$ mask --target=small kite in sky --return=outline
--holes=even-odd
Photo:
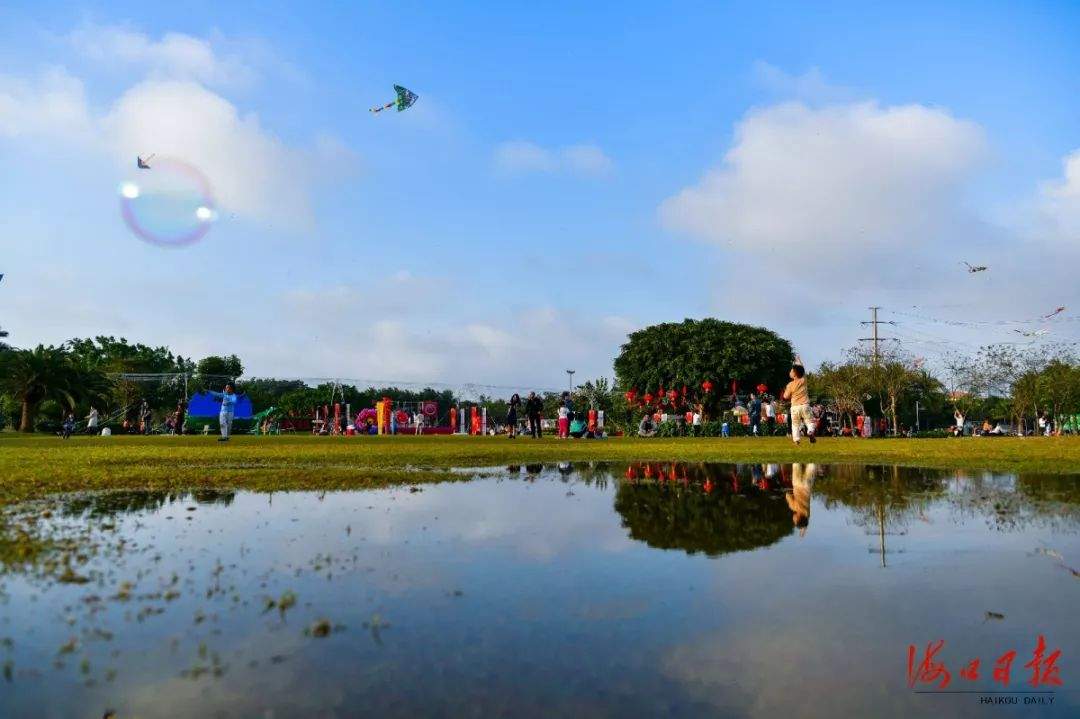
[[[138,169],[150,169],[150,160],[154,157],[156,153],[155,154],[151,154],[145,157],[137,156],[137,165]]]
[[[1047,315],[1043,316],[1043,319],[1049,319],[1065,311],[1066,307],[1064,306],[1059,306],[1051,313]]]
[[[380,107],[369,109],[373,113],[377,113],[395,107],[399,113],[412,106],[418,98],[418,96],[406,88],[399,85],[393,85],[394,89],[397,95],[396,99]]]
[[[961,264],[966,265],[968,273],[975,273],[985,271],[988,269],[986,266],[974,266],[969,263],[965,261],[962,261]]]

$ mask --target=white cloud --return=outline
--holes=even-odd
[[[502,143],[496,147],[494,158],[495,165],[498,170],[511,174],[521,174],[533,172],[543,172],[547,173],[564,172],[587,176],[603,176],[608,174],[614,169],[614,163],[598,146],[591,144],[580,144],[557,148],[545,148],[529,141],[512,141]]]
[[[757,83],[770,92],[785,99],[798,99],[810,102],[837,101],[850,98],[851,94],[849,90],[832,85],[825,78],[818,67],[812,67],[803,73],[796,75],[788,73],[770,63],[759,61],[753,65],[753,76]]]
[[[0,137],[16,138],[21,137],[46,138],[54,140],[82,141],[92,130],[93,122],[90,115],[83,83],[60,68],[53,68],[45,71],[32,80],[28,80],[0,75]]]
[[[509,172],[550,172],[558,169],[558,162],[553,152],[533,143],[525,141],[512,141],[500,144],[495,151],[495,164],[499,169]]]
[[[279,295],[274,337],[244,351],[259,363],[251,365],[251,373],[320,377],[334,376],[416,383],[473,383],[554,389],[565,384],[564,368],[578,369],[578,380],[611,375],[611,361],[634,324],[623,317],[580,315],[545,306],[494,318],[482,311],[476,314],[461,308],[473,305],[473,293],[448,279],[405,276],[392,276],[368,284],[332,286],[318,290],[290,290]],[[452,288],[458,304],[446,305],[447,288]],[[297,346],[306,348],[298,355]]]
[[[221,213],[237,214],[247,220],[291,228],[305,227],[312,222],[311,194],[317,182],[328,180],[323,169],[329,156],[336,174],[356,166],[356,156],[337,139],[323,134],[316,137],[310,147],[292,147],[263,127],[255,113],[242,114],[232,102],[193,80],[146,80],[127,89],[105,112],[96,112],[89,106],[83,82],[63,70],[52,69],[31,80],[0,75],[0,137],[38,143],[43,151],[58,144],[77,147],[83,154],[81,160],[111,158],[115,170],[130,170],[136,155],[156,154],[158,158],[174,157],[198,168],[207,177]]]
[[[942,353],[941,335],[963,352],[987,343],[1017,341],[1010,329],[981,324],[968,328],[923,325],[890,311],[909,311],[949,319],[1002,319],[1036,317],[1068,302],[1069,274],[1075,266],[1076,231],[1080,231],[1076,200],[1080,186],[1080,162],[1070,155],[1062,178],[1041,188],[1041,224],[1031,212],[1008,226],[987,222],[986,209],[971,206],[988,154],[982,129],[941,109],[921,105],[883,106],[873,101],[816,106],[790,101],[749,112],[737,126],[730,150],[703,178],[664,201],[658,211],[664,226],[716,246],[715,262],[724,269],[712,289],[715,312],[724,318],[778,328],[813,365],[855,343],[868,306],[884,306],[887,318],[901,322],[885,334],[898,337],[913,354]],[[991,268],[985,273],[970,276],[960,263],[964,260]],[[942,303],[963,305],[960,311],[912,309]],[[1066,325],[1053,330],[1057,339],[1068,339],[1072,333]],[[1040,262],[1016,262],[1017,257],[1037,257]]]
[[[1063,176],[1059,179],[1044,184],[1040,189],[1039,204],[1044,220],[1050,224],[1051,230],[1056,236],[1064,239],[1075,247],[1080,246],[1080,149],[1074,151],[1063,159]]]
[[[563,164],[574,171],[582,174],[595,175],[603,175],[612,171],[615,163],[598,147],[594,145],[583,144],[563,148],[560,153]]]
[[[195,80],[214,85],[244,84],[253,80],[256,72],[238,53],[227,53],[217,50],[211,40],[181,33],[169,32],[156,41],[143,33],[121,26],[87,25],[71,33],[68,38],[73,47],[89,60],[111,67],[119,65],[137,68],[142,75],[167,79]],[[225,44],[222,39],[218,38],[219,44]]]
[[[801,103],[785,103],[749,113],[736,129],[734,144],[719,166],[709,171],[698,184],[686,188],[664,202],[659,210],[664,224],[710,242],[730,244],[733,248],[750,253],[778,252],[772,259],[790,266],[826,265],[840,261],[849,266],[856,257],[865,265],[880,259],[880,253],[901,246],[908,252],[948,239],[944,236],[961,219],[962,192],[983,154],[983,136],[977,125],[954,118],[945,111],[918,105],[882,107],[872,101],[813,109]]]
[[[292,148],[264,129],[255,114],[242,116],[236,107],[223,97],[194,82],[148,80],[130,89],[118,100],[102,123],[106,140],[122,166],[128,166],[136,155],[155,153],[160,157],[177,157],[199,168],[209,179],[216,198],[224,211],[292,226],[302,226],[311,220],[309,191],[317,166],[317,153]]]

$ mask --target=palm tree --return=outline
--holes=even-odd
[[[0,388],[11,394],[21,405],[20,432],[33,432],[35,420],[40,406],[44,401],[53,400],[70,411],[80,399],[95,397],[102,391],[106,382],[104,375],[75,361],[64,346],[59,347],[39,345],[31,350],[16,350],[3,353],[3,365],[0,369]]]

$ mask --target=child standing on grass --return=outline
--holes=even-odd
[[[569,438],[570,409],[566,400],[561,402],[558,411],[558,434],[559,438],[564,439]]]
[[[788,376],[792,379],[785,388],[782,398],[790,402],[789,420],[791,427],[793,441],[797,446],[800,442],[802,427],[806,427],[808,437],[811,444],[817,442],[814,433],[815,426],[810,408],[804,368],[800,359],[796,357],[796,362],[791,368]]]
[[[75,428],[75,419],[73,413],[68,413],[65,418],[62,424],[62,439],[69,439]]]

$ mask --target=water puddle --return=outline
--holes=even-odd
[[[263,493],[206,491],[190,494],[119,492],[54,498],[4,509],[0,546],[0,716],[207,716],[266,717],[463,715],[562,716],[837,716],[984,715],[978,694],[918,693],[938,686],[908,679],[908,645],[917,646],[916,671],[928,641],[945,640],[940,654],[956,691],[1031,691],[1029,663],[1039,635],[1055,650],[1061,683],[1039,715],[1074,715],[1080,707],[1080,481],[1077,477],[948,472],[887,467],[651,463],[647,464],[533,465],[484,471],[477,480],[368,491]],[[993,663],[1010,649],[1017,652],[1008,686],[993,682]],[[978,679],[964,679],[959,672],[976,656],[982,659]]]

